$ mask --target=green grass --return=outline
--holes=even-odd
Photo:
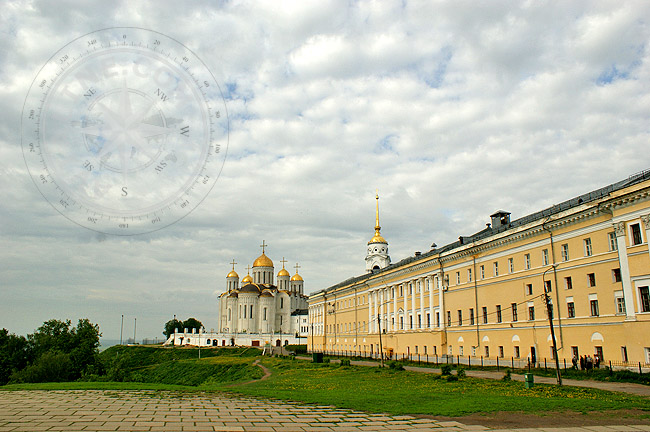
[[[593,389],[537,384],[532,390],[525,389],[522,383],[468,378],[453,382],[448,382],[437,375],[404,371],[398,372],[378,368],[360,367],[339,367],[335,365],[316,365],[300,361],[290,362],[265,359],[264,364],[275,372],[271,379],[236,387],[237,392],[249,395],[319,404],[334,405],[338,407],[395,414],[424,414],[440,416],[458,416],[481,412],[508,411],[539,412],[571,410],[581,412],[626,409],[640,409],[650,411],[650,404],[648,398],[632,395],[602,391]]]
[[[38,383],[31,383],[9,384],[4,386],[0,386],[0,391],[29,390],[143,390],[188,391],[196,391],[201,390],[196,387],[176,385],[153,383],[125,382],[99,382],[95,381],[91,382],[79,381],[73,382],[60,382]]]
[[[100,357],[104,363],[109,364],[119,359],[122,367],[131,369],[141,367],[167,362],[181,360],[198,359],[199,353],[199,349],[194,347],[171,347],[149,346],[124,346],[116,345],[105,350],[100,353]],[[253,348],[205,348],[200,350],[201,358],[219,357],[223,356],[228,357],[252,357],[260,355],[260,350]]]

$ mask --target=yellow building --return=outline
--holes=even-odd
[[[650,169],[622,181],[513,221],[507,211],[497,211],[485,229],[471,236],[461,236],[456,242],[414,255],[390,265],[388,243],[380,234],[378,207],[374,236],[368,244],[367,273],[347,280],[309,296],[310,334],[308,348],[315,351],[335,351],[377,356],[381,344],[385,355],[418,355],[422,358],[451,355],[494,363],[498,358],[505,362],[551,361],[553,353],[548,314],[544,296],[545,289],[550,297],[559,360],[569,363],[574,356],[595,356],[614,365],[650,364],[650,252],[648,246],[650,231],[650,174]]]

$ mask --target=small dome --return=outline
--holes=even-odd
[[[253,283],[249,283],[249,284],[243,286],[239,291],[241,293],[255,293],[259,294],[260,290],[257,285]]]
[[[244,277],[241,281],[242,285],[249,283],[252,283],[253,281],[253,280],[249,273],[248,275]]]
[[[253,267],[273,267],[273,262],[263,253],[253,262]]]
[[[239,278],[238,274],[233,270],[232,271],[228,273],[227,278],[231,278],[231,277],[235,278]]]
[[[297,273],[289,280],[294,281],[303,281],[303,278]]]
[[[289,272],[284,268],[280,270],[277,275],[278,277],[285,276],[290,276]]]
[[[375,234],[368,243],[368,244],[377,243],[382,243],[387,244],[387,242],[380,234],[379,230],[377,228],[375,231]]]
[[[269,289],[264,289],[261,295],[261,297],[273,297],[273,295]]]

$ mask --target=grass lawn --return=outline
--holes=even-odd
[[[237,392],[249,395],[319,404],[334,405],[338,407],[395,414],[423,414],[437,416],[461,416],[473,413],[486,413],[498,411],[518,411],[538,413],[569,410],[581,412],[627,409],[640,409],[650,413],[650,400],[644,397],[584,388],[537,384],[531,389],[525,389],[522,383],[466,378],[453,382],[448,382],[437,375],[366,367],[339,367],[335,365],[318,365],[300,361],[279,361],[275,359],[266,359],[262,362],[274,372],[270,379],[235,387]]]

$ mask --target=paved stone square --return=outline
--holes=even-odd
[[[471,425],[405,416],[367,413],[324,406],[305,405],[207,393],[186,393],[146,391],[123,391],[75,390],[71,391],[0,391],[0,431],[211,431],[384,431],[468,431],[489,430],[482,426]],[[602,432],[627,431],[650,431],[650,426],[610,427],[527,429],[536,432],[549,431]]]

